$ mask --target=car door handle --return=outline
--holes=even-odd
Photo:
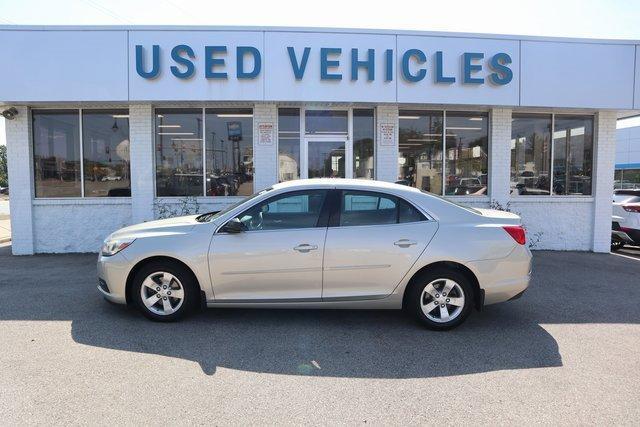
[[[306,253],[307,253],[312,250],[317,250],[319,246],[315,245],[305,244],[301,244],[293,248],[295,250],[299,252]]]
[[[417,244],[417,243],[418,242],[407,239],[401,239],[393,243],[396,246],[398,246],[402,248],[406,248]]]

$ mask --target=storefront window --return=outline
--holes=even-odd
[[[404,110],[399,113],[399,137],[398,182],[410,186],[441,195],[443,186],[442,182],[443,112],[436,112]]]
[[[156,187],[157,196],[203,196],[202,133],[202,109],[156,109],[156,138],[155,142],[156,154]]]
[[[446,112],[446,120],[445,195],[487,195],[488,170],[488,118],[486,114],[480,113]]]
[[[574,116],[554,115],[554,149],[553,172],[553,195],[591,195],[592,179],[593,137],[593,118],[589,116]]]
[[[127,197],[131,195],[130,176],[130,165],[129,121],[128,110],[82,110],[83,162],[84,173],[85,197]]]
[[[348,135],[348,112],[345,110],[305,110],[305,130],[306,134],[323,135],[323,134],[340,135]]]
[[[374,113],[373,109],[353,109],[353,172],[355,178],[374,179],[374,136],[375,132]]]
[[[551,183],[550,176],[551,148],[551,132],[552,120],[550,115],[514,114],[512,118],[511,153],[511,195],[549,195]]]
[[[206,109],[206,138],[206,191],[208,196],[246,196],[253,194],[253,178],[254,174],[253,153],[253,109],[225,108],[227,109]]]
[[[279,173],[279,182],[300,179],[300,110],[296,108],[280,108],[278,111],[278,151]]]
[[[81,197],[80,134],[79,110],[34,110],[32,114],[33,128],[33,144],[35,179],[35,197]]]

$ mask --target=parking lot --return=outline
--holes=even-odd
[[[522,299],[473,313],[468,322],[454,331],[439,333],[426,330],[396,311],[209,310],[178,324],[152,324],[130,309],[106,303],[95,291],[95,255],[44,255],[13,258],[7,245],[0,247],[0,367],[0,418],[6,424],[43,423],[106,424],[114,423],[233,424],[284,423],[337,424],[455,424],[462,423],[485,424],[636,424],[640,413],[640,279],[640,260],[619,256],[587,253],[535,252],[533,285]]]

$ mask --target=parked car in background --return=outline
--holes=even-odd
[[[8,195],[9,193],[9,188],[7,187],[0,187],[0,194],[4,195]]]
[[[613,215],[617,217],[618,221],[614,221],[614,231],[616,222],[617,222],[620,230],[630,237],[634,245],[640,245],[640,189],[622,189],[614,191],[613,204]]]
[[[405,309],[428,327],[434,329],[449,329],[462,323],[472,309],[517,298],[526,290],[530,279],[531,259],[520,217],[510,212],[465,207],[411,187],[374,181],[331,179],[287,181],[260,192],[220,212],[148,222],[117,230],[105,240],[98,262],[99,291],[110,301],[135,305],[148,318],[158,321],[176,320],[201,305],[213,307],[343,308]]]

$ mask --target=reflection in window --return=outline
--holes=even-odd
[[[312,190],[289,193],[275,196],[250,208],[237,217],[248,231],[289,229],[308,228],[317,227],[327,190]]]
[[[247,196],[253,194],[253,178],[254,174],[253,153],[253,109],[206,109],[206,164],[207,196]]]
[[[156,184],[158,196],[202,196],[203,192],[202,175],[202,109],[156,109],[156,138],[155,142],[156,152]]]
[[[279,182],[283,182],[300,178],[300,110],[296,108],[280,108],[278,111],[278,150],[279,172]]]
[[[375,129],[373,109],[353,109],[353,172],[355,178],[374,179],[374,137]]]
[[[308,178],[345,178],[345,145],[344,141],[323,141],[310,141],[308,144]]]
[[[446,132],[445,195],[487,195],[488,149],[488,118],[486,114],[476,113],[446,112]]]
[[[337,135],[339,134],[348,135],[348,112],[345,110],[305,110],[305,130],[307,134],[321,135],[326,134]]]
[[[615,178],[614,189],[640,189],[640,169],[620,169],[615,171]]]
[[[514,114],[512,118],[511,151],[511,195],[549,195],[551,182],[550,177],[551,147],[551,115]]]
[[[590,195],[592,183],[593,131],[593,118],[589,116],[574,116],[556,115],[554,119],[554,149],[553,172],[553,193],[557,195]]]
[[[398,177],[399,183],[437,194],[442,194],[442,152],[443,114],[439,112],[415,111],[406,110],[400,111],[399,124],[399,142]]]
[[[33,128],[33,143],[35,178],[35,197],[81,197],[80,149],[79,134],[80,130],[78,110],[34,110],[32,114]]]
[[[83,156],[85,197],[130,197],[130,165],[129,121],[128,110],[82,110]]]
[[[394,196],[374,192],[352,191],[344,191],[342,197],[341,203],[340,226],[351,226],[378,225],[402,223],[421,221],[426,218],[408,203]]]

